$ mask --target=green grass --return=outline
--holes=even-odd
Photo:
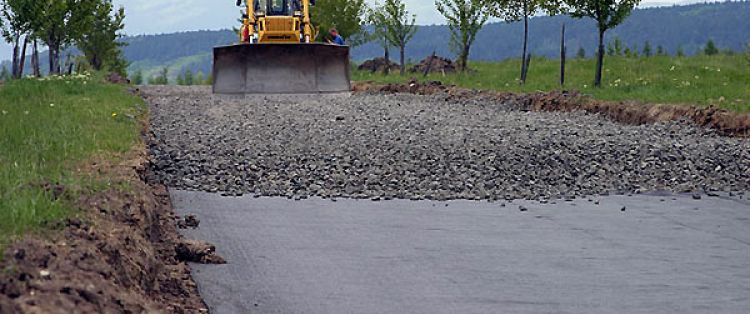
[[[42,81],[35,79],[12,81],[0,87],[0,248],[14,238],[28,232],[38,231],[75,212],[71,201],[61,198],[56,200],[41,185],[45,183],[60,184],[75,192],[98,185],[88,176],[76,170],[89,159],[95,157],[114,158],[118,155],[129,150],[138,140],[139,124],[136,117],[145,109],[142,100],[125,92],[124,87],[101,83],[101,77],[78,76],[74,78],[52,78]]]
[[[650,103],[688,104],[701,106],[714,105],[731,110],[742,112],[750,111],[750,58],[746,55],[718,55],[714,56],[629,58],[621,57],[605,57],[602,88],[594,88],[592,84],[594,75],[595,59],[569,60],[566,69],[566,84],[564,89],[575,90],[591,95],[596,99],[617,101],[632,100]],[[559,81],[559,61],[540,58],[535,58],[531,62],[526,86],[520,86],[517,81],[520,65],[520,60],[510,60],[496,63],[478,62],[471,63],[472,73],[451,75],[431,74],[426,80],[438,80],[444,83],[470,88],[517,92],[527,92],[560,90]],[[404,76],[375,74],[367,72],[355,71],[352,78],[357,81],[371,81],[385,83],[403,82],[416,74]]]

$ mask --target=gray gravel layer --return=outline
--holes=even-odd
[[[478,99],[446,101],[440,96],[390,95],[261,96],[243,99],[214,98],[206,88],[157,87],[143,89],[151,109],[151,129],[155,138],[151,145],[153,178],[173,187],[235,195],[250,193],[258,195],[303,198],[310,196],[388,199],[527,199],[570,198],[583,195],[666,190],[677,192],[747,190],[750,185],[750,140],[717,136],[709,131],[678,123],[635,126],[621,125],[596,116],[579,113],[552,113],[526,112],[513,105]]]

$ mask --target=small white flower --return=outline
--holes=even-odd
[[[699,76],[697,75],[694,76],[695,79],[699,79]]]
[[[30,114],[29,113],[28,109],[27,111],[24,111],[25,116],[26,115]]]
[[[50,106],[51,107],[55,107],[55,104],[54,103],[50,103],[49,107]]]
[[[7,114],[7,111],[3,110],[2,109],[2,114],[5,115]]]
[[[675,66],[673,65],[670,69],[670,71],[674,71],[675,70]]]

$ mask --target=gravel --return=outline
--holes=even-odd
[[[572,198],[598,194],[629,194],[650,191],[692,192],[715,191],[745,191],[750,185],[750,140],[722,137],[705,130],[679,123],[633,126],[617,124],[595,115],[557,112],[525,112],[515,104],[504,104],[478,98],[447,101],[445,96],[389,95],[366,94],[309,96],[297,95],[261,96],[239,99],[213,97],[208,89],[200,87],[145,87],[143,93],[151,107],[151,129],[152,179],[180,189],[209,191],[230,195],[282,196],[300,199],[310,196],[364,198],[383,200],[395,198],[448,200],[453,199],[494,200]]]

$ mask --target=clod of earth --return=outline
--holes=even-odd
[[[217,255],[215,246],[205,242],[193,240],[186,240],[177,244],[175,250],[177,259],[181,261],[205,264],[225,264],[226,262],[222,257]]]
[[[219,192],[229,195],[250,194],[301,199],[312,195],[326,198],[468,200],[569,199],[586,195],[631,194],[644,191],[667,190],[677,192],[747,190],[750,186],[750,140],[721,136],[715,132],[680,121],[659,121],[647,124],[631,125],[617,123],[601,115],[562,111],[529,111],[523,97],[500,97],[465,90],[456,92],[435,82],[435,92],[424,96],[405,94],[357,93],[351,96],[325,95],[310,97],[288,95],[262,96],[239,99],[213,98],[205,87],[145,87],[143,93],[151,107],[153,140],[150,144],[152,163],[150,178],[179,189]]]
[[[200,220],[194,215],[185,215],[187,216],[181,218],[177,220],[177,224],[178,228],[183,229],[191,228],[194,229],[198,228],[200,224]]]

